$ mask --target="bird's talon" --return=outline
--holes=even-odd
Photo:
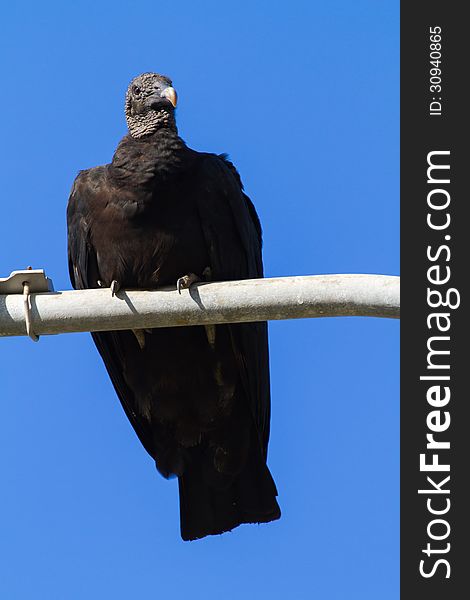
[[[111,294],[113,298],[119,291],[120,289],[120,284],[115,280],[114,279],[111,283],[110,290],[111,288]]]
[[[189,274],[179,278],[177,281],[177,285],[176,285],[178,293],[181,294],[181,289],[189,289],[192,284],[197,282],[201,279],[196,275],[192,273],[189,273]]]

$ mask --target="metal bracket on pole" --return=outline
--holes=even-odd
[[[26,329],[26,333],[32,340],[37,342],[40,338],[34,332],[32,322],[30,293],[37,293],[54,291],[52,280],[46,276],[44,269],[37,269],[27,268],[29,269],[18,271],[13,271],[8,278],[0,278],[0,294],[23,294],[24,298],[24,309]]]

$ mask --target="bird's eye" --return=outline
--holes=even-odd
[[[133,93],[137,95],[139,95],[141,92],[141,88],[138,86],[133,86]]]

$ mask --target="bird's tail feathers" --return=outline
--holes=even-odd
[[[280,509],[276,500],[277,492],[275,484],[269,470],[262,457],[261,450],[251,451],[243,469],[224,486],[214,486],[208,482],[204,472],[207,468],[201,457],[194,458],[179,480],[181,536],[185,540],[194,540],[210,535],[220,534],[229,531],[243,523],[266,523],[280,518]]]

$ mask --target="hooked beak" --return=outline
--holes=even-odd
[[[172,87],[167,87],[162,91],[161,96],[169,100],[173,107],[175,108],[177,104],[177,95],[175,89]]]

